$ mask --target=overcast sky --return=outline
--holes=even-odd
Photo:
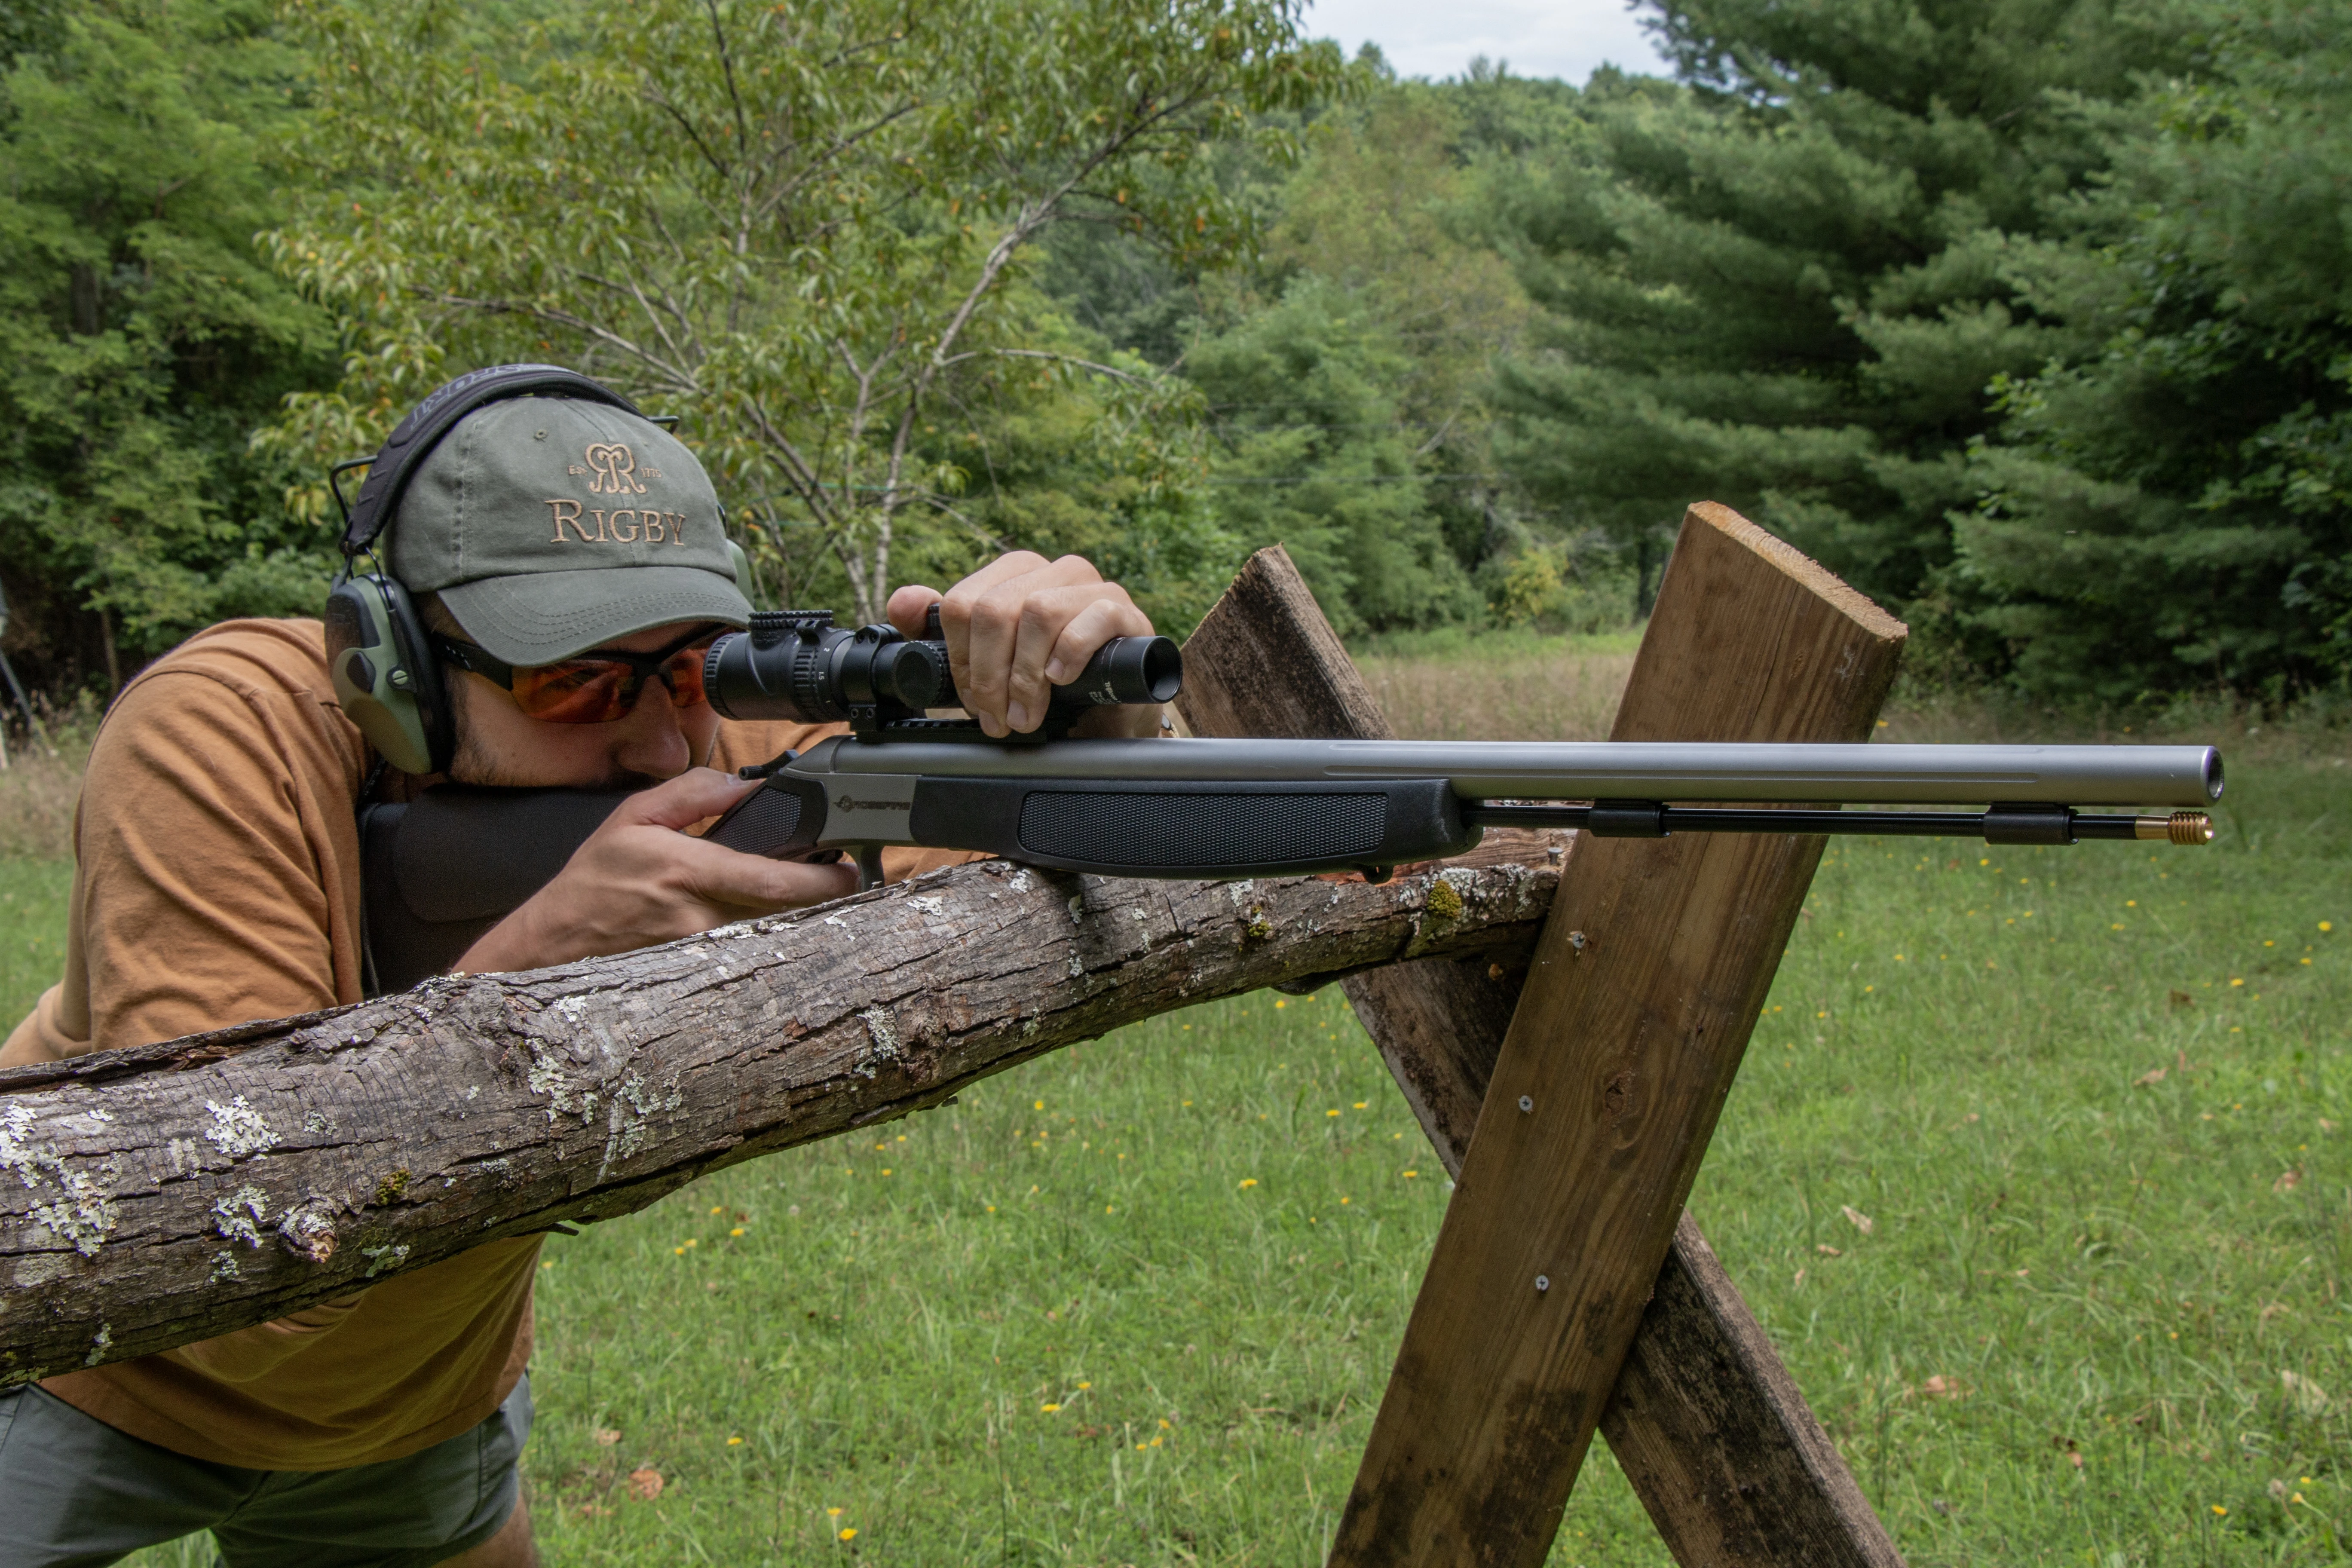
[[[1438,79],[1460,75],[1477,55],[1507,62],[1514,76],[1559,77],[1581,85],[1593,68],[1606,61],[1635,72],[1664,74],[1664,68],[1622,0],[1312,0],[1303,28],[1308,36],[1337,38],[1350,56],[1366,40],[1378,44],[1400,76]]]

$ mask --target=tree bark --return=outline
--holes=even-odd
[[[348,1008],[0,1073],[0,1386],[162,1350],[273,1319],[489,1240],[634,1212],[707,1171],[937,1106],[964,1086],[1037,1055],[1172,1009],[1298,979],[1407,960],[1484,953],[1521,967],[1559,882],[1551,835],[1496,832],[1473,855],[1374,887],[1350,876],[1177,884],[1066,876],[990,861],[662,947],[541,972],[451,978]]]

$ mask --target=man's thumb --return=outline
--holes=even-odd
[[[759,784],[711,768],[699,767],[628,798],[614,812],[611,821],[683,829],[698,822],[722,814]]]

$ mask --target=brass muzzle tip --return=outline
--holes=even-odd
[[[2168,816],[2143,816],[2135,820],[2135,837],[2146,840],[2165,840],[2176,846],[2197,846],[2210,843],[2215,835],[2210,816],[2203,812],[2184,810],[2171,813]]]

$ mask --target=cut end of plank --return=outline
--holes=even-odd
[[[1687,508],[1685,525],[1702,524],[1743,545],[1810,592],[1836,606],[1864,630],[1893,642],[1906,639],[1909,627],[1860,592],[1792,545],[1728,507],[1713,501],[1699,501]]]

